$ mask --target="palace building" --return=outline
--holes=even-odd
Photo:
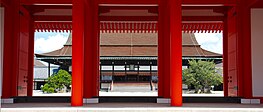
[[[158,43],[158,34],[154,32],[150,33],[101,33],[100,38],[100,72],[101,82],[114,80],[112,81],[116,82],[147,82],[151,80],[157,81],[157,75]],[[194,59],[197,60],[206,60],[213,61],[217,64],[222,63],[222,55],[209,51],[203,49],[198,43],[193,33],[183,33],[182,42],[182,65],[188,67],[188,60]],[[72,60],[72,35],[70,34],[66,43],[65,43],[63,48],[53,51],[47,53],[39,54],[35,54],[37,59],[53,64],[60,65],[60,68],[71,72]]]

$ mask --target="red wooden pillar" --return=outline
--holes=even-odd
[[[171,41],[171,63],[170,67],[171,72],[170,76],[171,96],[171,106],[182,106],[182,25],[182,6],[181,8],[182,1],[180,0],[169,0],[170,15],[170,19]]]
[[[92,9],[93,16],[92,21],[93,25],[92,32],[92,46],[93,46],[92,50],[93,58],[92,56],[93,62],[93,76],[92,78],[93,84],[92,88],[93,92],[92,94],[94,98],[95,97],[99,96],[99,92],[100,86],[99,88],[100,74],[99,70],[100,62],[100,36],[99,13],[99,4],[98,0],[93,0],[92,7],[93,11]]]
[[[10,32],[14,33],[13,38],[13,47],[14,45],[13,52],[13,65],[12,67],[13,71],[13,75],[12,80],[15,79],[17,79],[12,82],[12,95],[14,96],[18,96],[18,87],[19,71],[19,56],[20,48],[19,50],[20,37],[19,32],[20,34],[20,17],[19,13],[16,13],[20,11],[20,4],[19,0],[12,0],[14,4],[14,21],[13,19],[14,25],[14,30]]]
[[[5,8],[4,19],[4,48],[3,53],[4,51],[3,62],[3,77],[2,94],[2,98],[9,98],[13,95],[10,94],[12,93],[11,91],[12,75],[9,74],[12,74],[11,64],[7,64],[11,62],[12,62],[12,51],[9,50],[12,49],[13,49],[12,41],[13,33],[11,33],[13,29],[13,22],[12,20],[14,19],[13,15],[13,6],[12,8],[11,4],[6,4]]]
[[[84,0],[73,0],[73,21],[72,40],[72,88],[71,105],[74,106],[82,106],[83,104],[83,82],[84,64],[84,44],[83,46],[84,38]]]
[[[165,0],[160,0],[158,1],[159,7],[158,11],[159,9],[158,22],[158,97],[163,97],[164,83],[163,85],[164,81],[164,62],[163,64],[164,56],[164,48],[163,50],[164,45],[163,41],[164,35],[163,36],[164,32],[163,34],[164,30],[163,28],[164,20],[164,10],[163,1]]]
[[[17,96],[17,84],[18,64],[18,48],[19,28],[19,12],[19,8],[20,2],[16,0],[11,0],[8,4],[4,4],[6,5],[5,9],[5,13],[4,36],[4,47],[3,72],[3,83],[2,98],[9,98],[15,96]]]
[[[99,92],[99,29],[98,10],[98,1],[96,0],[92,0],[94,1],[89,1],[85,3],[85,9],[86,13],[85,18],[85,42],[84,40],[85,46],[84,53],[85,57],[85,61],[84,80],[84,98],[90,98],[98,96]]]
[[[92,26],[93,28],[92,21],[93,16],[92,13],[92,5],[89,3],[92,1],[87,1],[85,4],[85,29],[84,36],[85,34],[84,43],[84,69],[85,67],[84,72],[84,90],[83,97],[86,98],[92,98],[93,94],[92,96],[93,91],[92,88],[93,82],[92,78],[93,74],[93,69],[92,48]]]
[[[164,10],[164,24],[163,22],[164,28],[163,26],[164,33],[163,31],[164,35],[163,39],[164,45],[164,50],[163,48],[164,52],[163,51],[164,55],[164,73],[163,71],[164,75],[164,98],[170,98],[170,80],[171,66],[170,68],[171,64],[171,51],[170,53],[171,48],[170,37],[171,33],[170,26],[170,15],[169,2],[167,1],[165,1]]]
[[[239,62],[238,69],[238,95],[241,97],[248,98],[252,98],[252,73],[251,54],[251,15],[250,8],[246,2],[242,0],[239,0],[239,3],[237,7],[237,22],[238,28],[238,43],[237,47],[238,53],[238,64]]]
[[[170,15],[169,11],[168,2],[164,0],[159,0],[159,19],[158,44],[158,84],[158,95],[159,97],[170,98],[170,20],[169,15]]]
[[[27,88],[27,96],[32,96],[33,94],[33,87],[34,71],[34,31],[35,33],[34,25],[34,21],[32,17],[30,17],[29,26],[29,43],[28,58],[28,76],[27,81],[28,79],[27,83],[28,81]]]
[[[11,85],[13,80],[12,79],[12,65],[7,63],[12,63],[12,57],[13,57],[12,53],[14,53],[9,49],[13,49],[12,41],[13,35],[12,30],[13,32],[13,24],[14,14],[13,10],[14,10],[11,4],[5,4],[8,6],[5,6],[4,21],[4,47],[3,66],[3,77],[2,94],[2,98],[10,98],[12,93],[11,89],[12,87]]]
[[[228,20],[227,22],[228,18],[226,13],[224,21],[223,40],[223,85],[224,97],[228,97],[228,26],[227,28],[228,24]]]

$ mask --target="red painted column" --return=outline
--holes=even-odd
[[[164,52],[163,51],[164,55],[164,73],[163,71],[164,75],[164,98],[170,98],[170,92],[171,94],[170,87],[171,87],[170,84],[170,77],[171,71],[169,70],[173,69],[169,66],[171,66],[171,54],[170,49],[171,51],[170,34],[170,15],[169,2],[167,1],[165,1],[164,10],[164,30],[163,28],[164,32],[163,31],[164,35],[163,39],[164,43],[164,50],[163,48]]]
[[[92,78],[94,74],[93,65],[93,56],[92,52],[93,46],[92,41],[93,43],[93,33],[92,29],[93,25],[92,8],[91,1],[87,1],[87,3],[85,3],[85,9],[86,13],[85,18],[85,30],[84,47],[85,45],[84,54],[84,63],[85,61],[84,68],[84,98],[92,98],[93,96],[93,80]]]
[[[93,94],[92,92],[93,97],[95,97],[99,96],[99,92],[100,88],[99,86],[100,76],[99,68],[100,64],[99,65],[100,59],[100,36],[99,19],[99,9],[98,2],[99,4],[98,0],[93,0],[92,6],[94,7],[92,7],[93,11],[92,9],[93,21],[92,19],[93,25],[92,35],[93,33],[92,40],[93,38],[92,43],[93,49],[92,47],[93,52],[92,50],[93,58],[92,56],[93,62],[93,78],[92,76],[93,82],[93,87],[92,85]]]
[[[223,85],[224,97],[228,97],[228,28],[227,13],[225,16],[224,23],[223,38]]]
[[[158,97],[163,97],[164,86],[163,82],[164,84],[164,62],[163,64],[164,51],[163,46],[164,48],[163,40],[164,36],[163,33],[164,35],[163,31],[164,32],[163,28],[164,20],[164,16],[165,16],[163,12],[164,12],[164,8],[163,3],[164,0],[160,0],[158,1],[159,7],[158,11],[159,9],[158,22]]]
[[[238,64],[239,62],[238,69],[238,95],[245,98],[252,98],[252,73],[251,54],[251,17],[250,6],[249,8],[245,1],[240,0],[238,5],[237,8],[237,16],[238,34]]]
[[[33,96],[33,87],[34,71],[34,31],[35,33],[34,26],[34,21],[32,17],[29,18],[31,19],[29,23],[30,23],[29,26],[29,43],[28,58],[28,76],[27,81],[28,79],[27,90],[27,96]]]
[[[73,21],[72,40],[72,88],[71,105],[74,106],[82,106],[83,104],[83,83],[84,65],[84,43],[83,45],[84,39],[84,0],[73,0]]]
[[[169,5],[170,11],[170,18],[171,42],[171,66],[170,64],[171,72],[170,76],[171,96],[171,106],[182,106],[182,25],[181,27],[182,21],[182,6],[181,8],[182,1],[180,0],[169,0],[170,7]]]
[[[99,29],[98,10],[98,1],[96,0],[92,0],[94,1],[87,1],[85,4],[86,7],[85,8],[86,13],[85,18],[85,40],[84,38],[85,47],[84,51],[85,59],[84,58],[85,63],[84,68],[85,66],[84,73],[84,98],[90,98],[95,97],[99,95]]]
[[[18,12],[19,12],[19,1],[15,0],[11,0],[7,5],[5,9],[5,15],[4,36],[4,47],[3,72],[3,83],[2,98],[9,98],[15,96],[17,96],[17,84],[18,64],[18,48],[19,28],[19,13],[15,13]]]
[[[2,98],[10,98],[12,96],[12,92],[11,90],[12,86],[11,85],[13,80],[12,79],[12,65],[7,63],[12,63],[13,51],[9,49],[13,49],[13,43],[12,45],[13,36],[13,32],[12,34],[13,28],[13,21],[14,17],[13,10],[14,10],[11,4],[6,4],[9,6],[5,7],[4,25],[4,47],[3,66],[3,79]]]
[[[162,0],[160,0],[159,3],[159,19],[158,44],[158,79],[158,95],[159,97],[170,98],[170,16],[168,4],[168,1]]]
[[[254,97],[252,95],[252,65],[251,48],[251,13],[250,8],[247,7],[243,13],[244,13],[243,17],[244,21],[243,33],[243,47],[244,51],[243,55],[244,59],[243,57],[244,65],[243,63],[244,76],[243,74],[244,78],[244,96],[246,98],[250,98]]]
[[[16,13],[20,11],[20,1],[18,0],[13,0],[14,8],[14,22],[13,20],[14,24],[14,29],[12,33],[14,33],[13,42],[13,47],[14,45],[13,52],[13,65],[12,67],[13,71],[12,80],[15,79],[12,83],[11,86],[12,84],[12,95],[14,96],[18,96],[18,88],[17,90],[18,85],[19,69],[19,52],[20,48],[19,50],[20,44],[19,45],[20,41],[20,17],[19,13]]]

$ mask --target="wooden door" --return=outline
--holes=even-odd
[[[236,12],[235,7],[228,12],[228,95],[233,97],[238,96],[237,91],[238,87],[237,84],[237,40],[238,42],[237,33],[237,26],[236,22],[237,22]]]
[[[18,77],[18,87],[17,85],[18,92],[18,96],[27,96],[27,85],[28,79],[27,81],[28,75],[28,61],[29,43],[29,22],[30,18],[29,14],[22,10],[20,10],[20,25],[19,48],[19,52],[18,50],[19,56],[19,61],[18,70],[19,68]]]

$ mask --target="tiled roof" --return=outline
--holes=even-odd
[[[101,33],[100,50],[100,55],[103,56],[157,56],[158,54],[157,45],[158,47],[158,33]],[[182,53],[183,57],[222,57],[222,55],[220,54],[209,51],[202,49],[196,40],[195,35],[190,33],[183,33],[182,44]],[[71,35],[70,35],[67,42],[66,43],[63,48],[50,52],[42,54],[36,54],[37,57],[49,57],[47,56],[54,57],[63,57],[63,56],[67,57],[72,56],[72,39]]]
[[[46,66],[46,65],[42,63],[42,62],[38,60],[34,60],[34,66],[37,67],[42,67]]]

